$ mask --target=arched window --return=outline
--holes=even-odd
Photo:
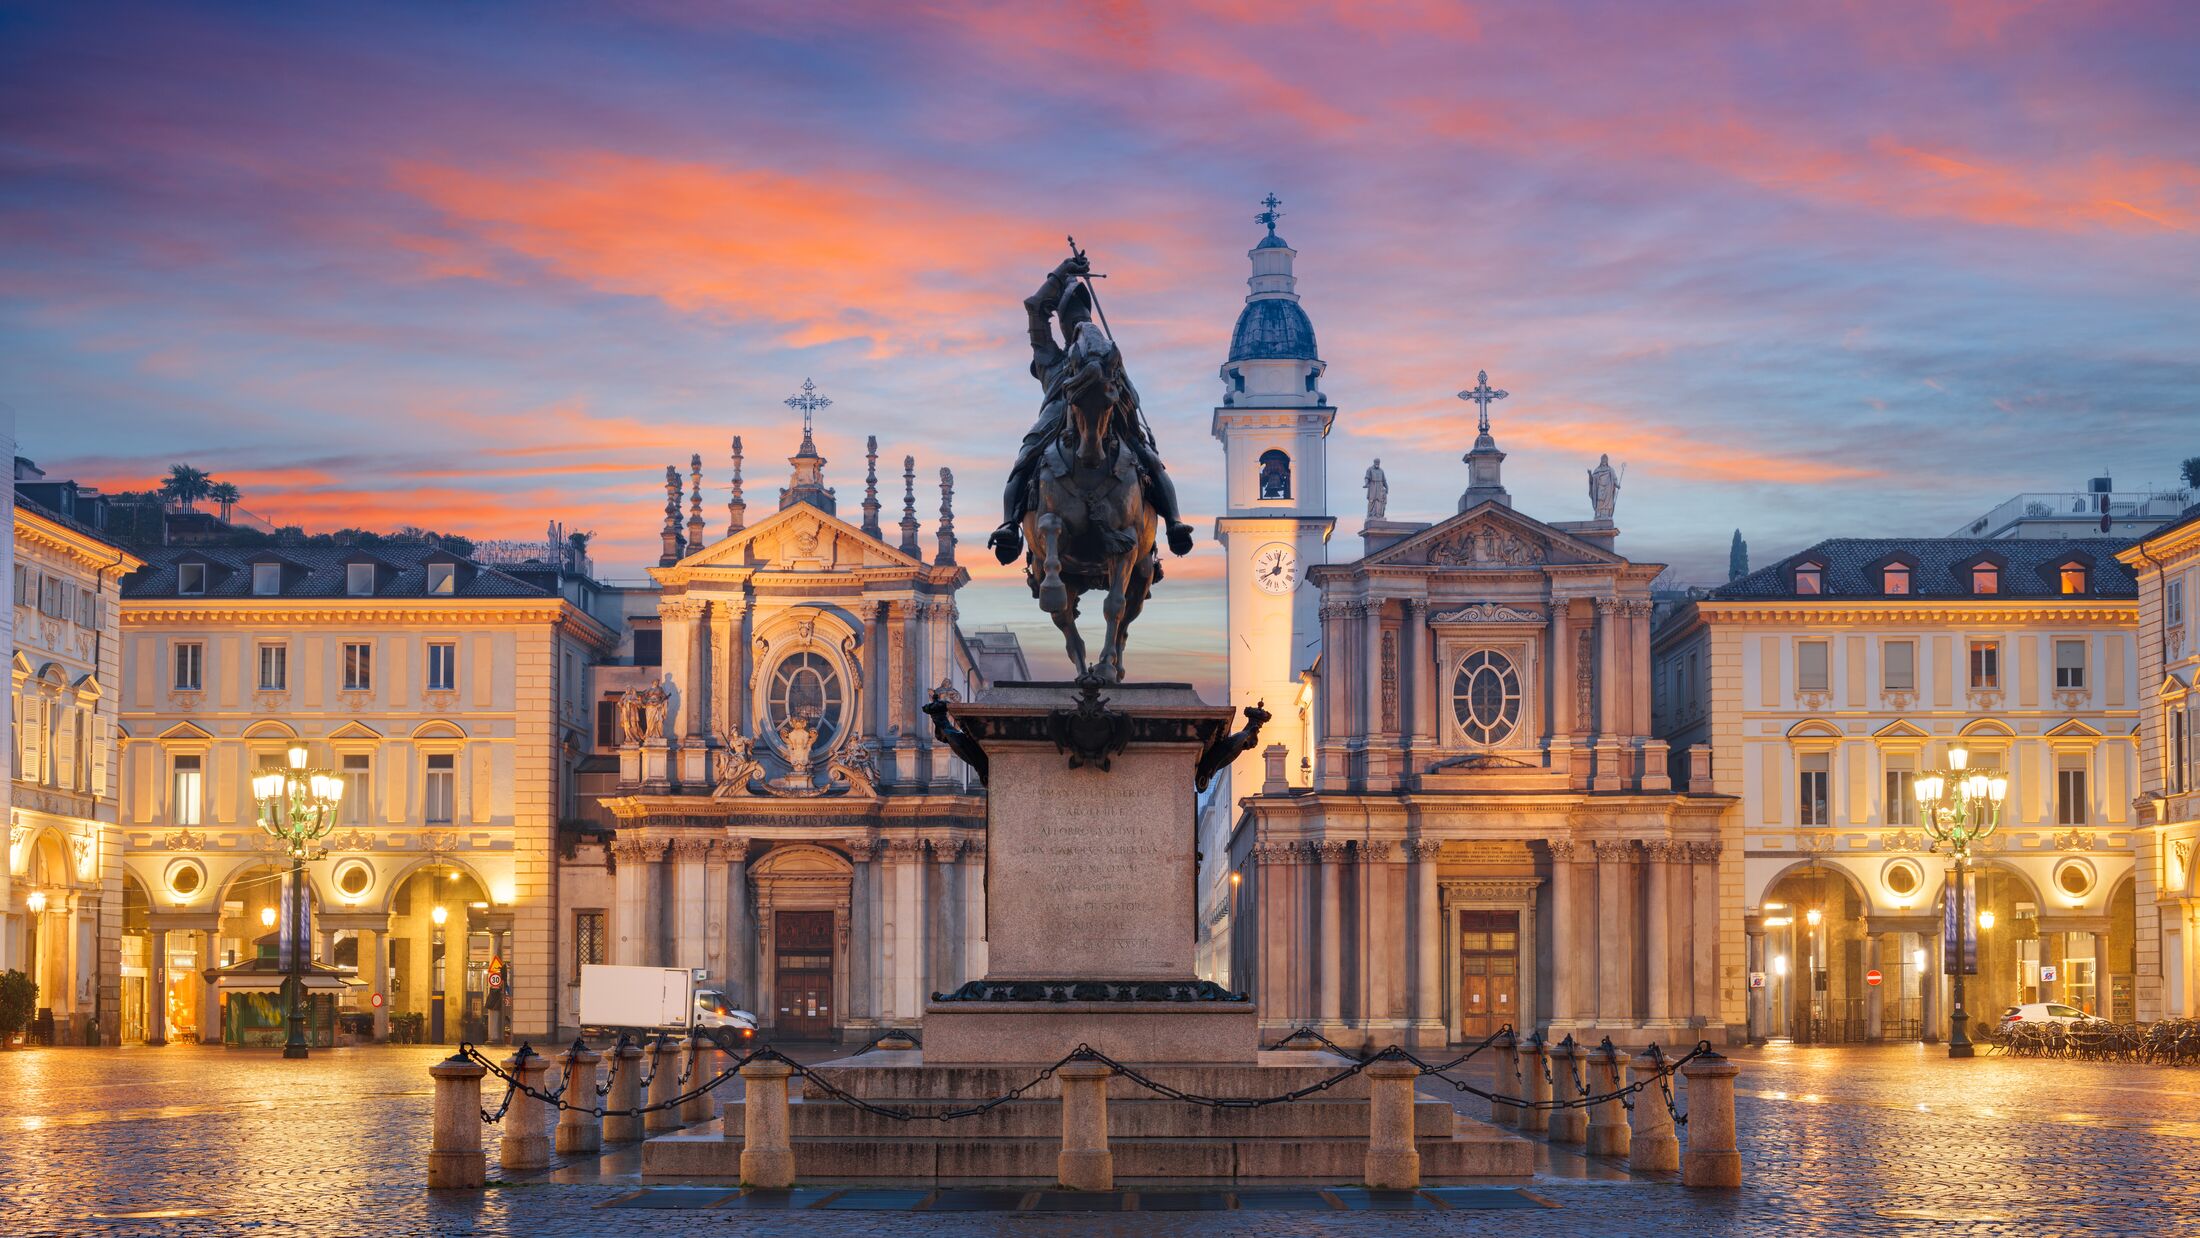
[[[773,672],[767,699],[768,720],[775,730],[791,717],[802,716],[817,729],[817,745],[827,744],[837,733],[843,698],[841,681],[831,662],[817,653],[798,652],[782,660]]]
[[[1259,497],[1264,500],[1271,499],[1290,499],[1292,495],[1291,460],[1287,453],[1279,449],[1270,449],[1259,456]]]
[[[1485,650],[1468,654],[1456,672],[1452,689],[1455,718],[1470,742],[1491,746],[1503,742],[1518,726],[1521,702],[1521,685],[1518,673],[1509,657],[1495,651]]]

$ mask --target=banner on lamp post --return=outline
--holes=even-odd
[[[1977,935],[1972,925],[1977,913],[1975,872],[1966,869],[1959,885],[1951,869],[1943,902],[1943,970],[1946,975],[1977,975]]]

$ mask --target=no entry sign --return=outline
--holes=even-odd
[[[1883,977],[1881,972],[1877,968],[1866,971],[1865,980],[1868,986],[1879,986],[1882,982]]]
[[[375,1008],[381,1008],[384,1004],[384,994],[377,992],[371,996],[371,1005]]]

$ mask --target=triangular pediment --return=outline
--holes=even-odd
[[[376,741],[384,738],[380,733],[356,721],[349,721],[328,736],[329,741]]]
[[[2044,737],[2050,739],[2098,739],[2104,737],[2104,733],[2098,729],[2079,719],[2070,719],[2045,732]]]
[[[1501,569],[1559,564],[1623,564],[1627,561],[1603,548],[1495,502],[1485,502],[1361,559],[1362,566],[1420,566]]]
[[[1905,720],[1897,719],[1880,728],[1872,733],[1874,738],[1881,741],[1925,741],[1931,738],[1930,734],[1924,730]]]
[[[828,513],[804,503],[791,506],[691,554],[675,566],[679,570],[715,567],[771,568],[786,570],[846,571],[861,568],[923,568],[924,563]]]
[[[181,721],[161,733],[155,738],[164,742],[183,742],[187,743],[211,741],[215,738],[212,733],[188,721]]]
[[[2177,671],[2167,672],[2156,693],[2161,699],[2168,700],[2180,699],[2191,690],[2191,684]]]

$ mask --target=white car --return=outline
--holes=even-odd
[[[754,1035],[758,1025],[754,1013],[731,1007],[724,995],[719,990],[698,988],[694,997],[695,1010],[694,1025],[703,1028],[730,1028],[745,1038]]]
[[[2073,1025],[2097,1021],[2094,1017],[2075,1007],[2057,1003],[2029,1003],[2007,1008],[2001,1018],[2000,1027],[2004,1032],[2017,1023]]]

